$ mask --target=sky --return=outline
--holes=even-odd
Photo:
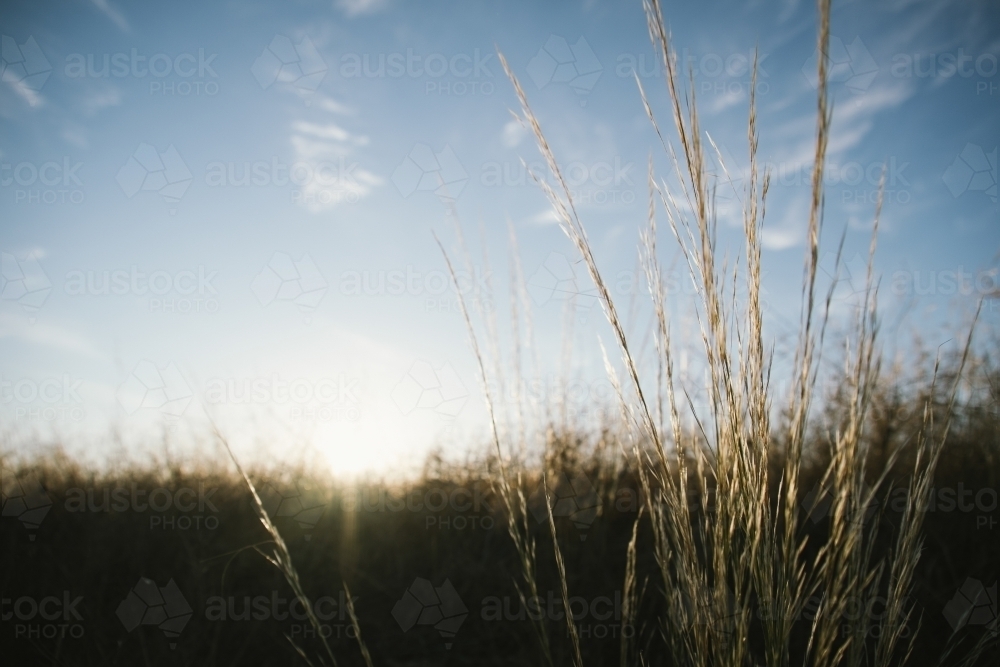
[[[638,341],[649,344],[635,244],[646,221],[648,162],[669,183],[671,167],[641,106],[637,76],[664,128],[670,125],[668,98],[640,2],[414,2],[362,0],[231,3],[9,0],[0,5],[0,254],[0,415],[4,451],[30,452],[57,441],[81,458],[132,457],[170,445],[210,451],[209,418],[243,455],[302,461],[344,475],[413,469],[435,446],[456,457],[485,444],[487,421],[475,359],[441,248],[457,262],[459,290],[472,309],[510,326],[511,235],[527,286],[534,340],[530,395],[543,399],[565,391],[573,421],[610,396],[596,340],[611,341],[587,274],[528,170],[547,177],[534,141],[512,115],[518,102],[496,55],[501,51],[518,77],[565,172],[601,265]],[[915,337],[932,348],[954,337],[979,299],[998,286],[1000,215],[997,201],[1000,5],[969,0],[929,1],[834,2],[830,59],[834,120],[828,155],[821,274],[838,279],[834,312],[846,316],[863,285],[879,178],[885,168],[886,187],[876,262],[886,345],[905,350]],[[763,230],[767,327],[777,337],[794,330],[798,315],[815,123],[816,9],[810,2],[710,2],[663,3],[680,63],[691,75],[703,127],[718,147],[720,245],[738,251],[751,63],[756,49],[760,156],[773,175]],[[693,301],[675,246],[665,236],[660,249],[677,305]],[[1000,321],[1000,299],[985,305],[981,326],[995,330]],[[833,251],[844,232],[843,268],[836,272]],[[492,387],[502,407],[517,393]],[[502,356],[513,354],[509,335],[500,335]]]

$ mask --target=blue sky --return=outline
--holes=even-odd
[[[509,228],[515,231],[533,310],[541,395],[555,392],[560,377],[574,379],[576,405],[606,395],[595,336],[609,340],[584,271],[521,162],[540,163],[533,141],[510,116],[517,103],[495,53],[499,48],[509,60],[569,177],[599,259],[623,304],[642,301],[635,274],[637,229],[645,223],[647,159],[669,180],[669,168],[643,111],[632,73],[636,69],[664,126],[669,125],[667,99],[639,2],[416,3],[362,0],[280,3],[81,2],[7,2],[0,9],[4,69],[0,83],[0,244],[4,262],[0,304],[0,417],[14,449],[57,438],[83,455],[108,456],[110,430],[119,431],[127,453],[137,455],[164,425],[178,443],[204,432],[207,409],[246,454],[257,449],[313,461],[342,473],[413,466],[435,442],[455,450],[481,442],[485,415],[465,328],[432,232],[456,253],[455,213],[474,257],[460,279],[465,296],[507,318]],[[905,345],[918,332],[929,346],[949,338],[981,296],[997,284],[1000,219],[997,202],[1000,10],[994,2],[835,2],[832,32],[834,128],[829,150],[826,219],[828,249],[847,227],[843,275],[835,309],[846,314],[863,271],[879,174],[886,163],[888,180],[877,261],[888,345]],[[692,71],[703,122],[736,179],[745,167],[748,63],[757,47],[761,156],[774,170],[764,234],[769,327],[779,336],[796,322],[815,120],[815,8],[811,2],[666,3],[666,13],[683,66]],[[739,241],[738,204],[730,183],[719,183],[721,241],[734,249]],[[576,292],[573,358],[567,371],[561,356],[567,292]],[[674,292],[681,311],[691,292],[679,278]],[[663,240],[664,263],[678,267],[676,248]],[[994,300],[983,325],[995,330],[1000,313]],[[631,320],[642,341],[643,309]]]

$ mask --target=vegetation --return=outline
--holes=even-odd
[[[747,138],[751,171],[741,194],[744,240],[739,262],[728,266],[717,243],[710,137],[701,130],[693,93],[683,85],[659,1],[647,1],[650,36],[664,61],[674,136],[662,130],[643,90],[642,99],[681,189],[671,188],[649,168],[650,211],[639,249],[654,316],[655,364],[639,364],[557,161],[521,87],[501,57],[521,104],[520,120],[533,132],[553,179],[538,178],[595,284],[615,344],[603,359],[616,393],[615,415],[591,432],[549,420],[539,432],[525,425],[522,406],[501,412],[494,389],[504,385],[496,322],[463,309],[483,378],[493,441],[481,460],[460,465],[432,457],[420,481],[352,489],[301,470],[222,468],[155,467],[97,474],[56,456],[4,465],[3,653],[25,664],[318,664],[759,665],[987,665],[998,659],[996,581],[1000,550],[996,491],[1000,474],[999,366],[969,329],[954,346],[907,370],[885,367],[878,340],[877,282],[871,270],[850,331],[835,348],[827,337],[832,292],[821,292],[816,272],[823,224],[823,166],[831,118],[825,58],[819,58],[816,143],[798,339],[788,364],[779,365],[765,331],[760,295],[761,231],[770,179],[757,163],[757,115],[751,96]],[[707,387],[679,383],[671,318],[658,249],[665,235],[677,243],[698,290],[697,319]],[[512,286],[513,368],[519,374],[528,330]],[[830,2],[820,0],[819,50],[827,53]],[[707,392],[707,410],[694,407],[694,390]],[[875,254],[879,210],[876,206],[870,256]],[[831,372],[830,349],[841,350]]]

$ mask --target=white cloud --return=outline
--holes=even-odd
[[[367,14],[375,13],[385,8],[388,4],[388,0],[336,0],[334,5],[350,17]]]
[[[783,0],[780,14],[778,19],[780,23],[784,23],[794,15],[798,9],[800,3],[799,0]]]
[[[800,231],[793,228],[783,228],[767,227],[762,230],[761,238],[763,247],[769,250],[782,250],[790,248],[800,243],[804,236]]]
[[[746,95],[744,94],[742,86],[727,91],[723,94],[714,96],[707,107],[710,114],[714,115],[722,112],[746,100]]]
[[[13,80],[8,82],[12,89],[32,108],[44,106],[45,100],[38,91],[32,89],[22,81]]]
[[[502,132],[502,143],[507,148],[514,148],[518,146],[527,134],[527,131],[521,123],[516,120],[512,119],[504,125]]]
[[[63,139],[72,145],[80,149],[85,149],[89,148],[89,142],[87,138],[86,132],[82,127],[74,126],[64,128],[62,135]]]
[[[53,325],[40,322],[31,323],[26,319],[13,313],[0,312],[0,340],[7,338],[20,340],[35,345],[82,354],[89,357],[98,358],[103,357],[91,343],[73,332]]]
[[[783,250],[802,243],[805,239],[808,221],[809,207],[809,197],[806,193],[789,200],[785,208],[785,215],[777,224],[770,224],[766,222],[761,231],[761,241],[763,248],[771,250]]]
[[[534,224],[544,225],[559,224],[561,220],[554,208],[548,207],[542,211],[528,218],[527,222]]]
[[[121,13],[115,8],[111,6],[108,0],[92,0],[93,5],[118,27],[122,32],[129,33],[130,27],[127,21]]]
[[[294,131],[299,133],[309,135],[321,139],[328,139],[340,142],[347,142],[354,139],[346,130],[334,124],[330,123],[322,125],[300,121],[296,121],[292,126]],[[362,137],[362,141],[366,140]]]
[[[847,100],[835,107],[827,148],[827,161],[841,159],[845,153],[861,144],[874,126],[875,118],[879,113],[899,107],[916,92],[911,85],[902,84],[894,86],[873,87],[863,95],[851,100]],[[811,169],[815,155],[815,111],[783,123],[783,130],[775,136],[779,143],[783,141],[792,147],[785,150],[777,149],[776,154],[785,156],[778,160],[784,172],[791,173],[797,170]]]
[[[103,109],[120,105],[122,101],[122,93],[117,87],[110,85],[105,85],[99,90],[89,90],[79,103],[79,105],[84,114],[88,116],[93,116]]]
[[[322,110],[341,115],[350,116],[355,115],[355,110],[331,98],[321,96],[317,105]]]
[[[304,162],[312,167],[312,176],[301,187],[299,203],[313,213],[324,211],[346,203],[355,203],[372,192],[374,188],[382,184],[382,179],[375,174],[361,167],[353,155],[353,147],[366,145],[369,139],[363,135],[355,135],[335,123],[316,123],[305,121],[295,121],[292,125],[292,134],[290,138],[297,162]]]

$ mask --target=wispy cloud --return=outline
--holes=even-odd
[[[762,243],[766,249],[781,250],[804,243],[808,213],[808,185],[815,155],[815,113],[811,112],[784,122],[782,131],[776,136],[778,147],[775,153],[779,158],[776,164],[771,166],[779,171],[773,175],[777,180],[801,175],[802,191],[782,202],[783,216],[774,224],[766,224],[762,232]],[[915,93],[914,87],[908,83],[900,82],[895,84],[873,87],[862,95],[842,99],[835,109],[827,150],[827,165],[843,162],[854,148],[862,146],[874,127],[878,115],[899,108]],[[852,228],[864,228],[865,224],[858,211],[848,217]]]
[[[783,23],[790,18],[796,11],[799,5],[799,0],[784,0],[782,4],[783,6],[778,20]]]
[[[915,92],[913,86],[902,82],[895,85],[875,87],[852,99],[842,99],[834,111],[827,151],[828,158],[834,159],[839,158],[862,142],[874,126],[876,117],[881,113],[895,109],[907,101]],[[787,171],[810,168],[815,155],[815,113],[811,111],[798,117],[784,122],[782,130],[774,136],[779,145],[776,151],[783,169]]]
[[[559,216],[553,208],[549,207],[528,218],[527,222],[540,225],[549,225],[558,224],[560,220]]]
[[[503,145],[507,148],[515,148],[520,144],[527,134],[527,131],[521,123],[512,119],[504,125],[502,132],[501,138]]]
[[[80,149],[85,149],[89,148],[89,143],[86,132],[83,128],[74,124],[63,129],[61,134],[64,140],[68,143]]]
[[[348,116],[352,116],[356,114],[355,110],[331,98],[324,96],[320,96],[317,105],[321,110],[340,115]]]
[[[98,358],[102,356],[91,343],[76,333],[54,325],[41,322],[31,323],[17,313],[0,312],[0,340],[7,339],[20,340],[30,344],[84,355],[88,357]]]
[[[39,108],[45,105],[45,99],[38,91],[34,90],[22,81],[18,80],[7,81],[17,95],[21,97],[31,108]]]
[[[746,100],[746,95],[742,86],[736,89],[729,90],[722,94],[714,96],[708,104],[708,112],[712,115],[718,114]]]
[[[344,204],[352,204],[369,195],[374,188],[382,184],[382,179],[375,174],[361,167],[354,157],[354,148],[368,144],[368,136],[356,135],[334,123],[317,123],[305,121],[295,121],[292,125],[291,143],[298,162],[304,162],[310,165],[311,176],[302,186],[300,204],[311,212],[319,212]]]
[[[93,116],[103,109],[120,105],[122,101],[122,94],[119,88],[110,84],[104,84],[98,89],[93,89],[85,93],[83,97],[79,100],[78,105],[85,116]]]
[[[363,145],[367,143],[367,137],[361,136],[355,137],[342,128],[334,124],[330,123],[323,125],[300,121],[293,123],[293,129],[297,134],[306,135],[320,139],[326,139],[338,142],[349,142],[353,141],[359,145]]]
[[[334,4],[339,9],[344,12],[347,16],[351,17],[379,12],[385,8],[388,4],[388,0],[336,0]]]
[[[764,248],[771,250],[784,250],[800,244],[805,240],[806,225],[808,216],[809,197],[805,193],[795,197],[785,206],[784,215],[781,220],[774,224],[765,223],[761,233],[761,241]]]
[[[100,11],[119,28],[122,32],[129,33],[131,32],[130,26],[124,16],[106,0],[91,0],[94,6]]]

